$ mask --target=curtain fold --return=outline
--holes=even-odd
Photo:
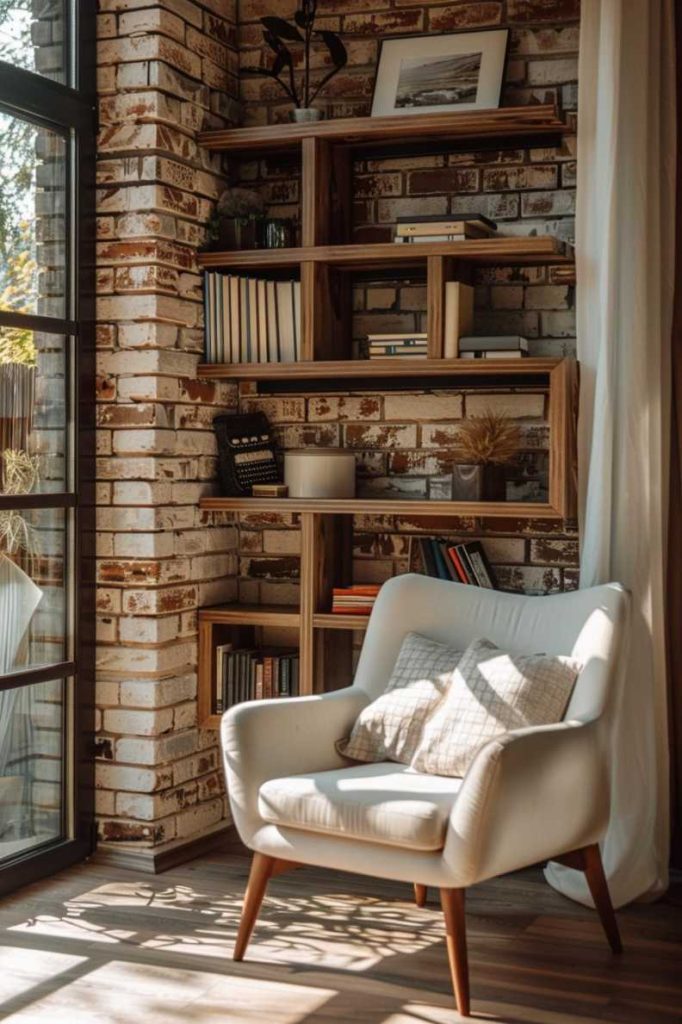
[[[675,15],[675,29],[677,60],[677,108],[676,239],[676,276],[671,355],[672,365],[672,415],[670,483],[667,605],[667,630],[671,751],[672,866],[682,869],[682,634],[679,627],[682,622],[682,504],[682,59],[682,7],[678,4]]]
[[[612,818],[601,850],[615,906],[663,891],[668,883],[669,795],[665,632],[664,628],[670,431],[670,347],[674,285],[675,137],[674,0],[582,0],[579,62],[578,179],[576,239],[578,357],[582,365],[578,446],[581,543],[581,587],[614,580],[623,583],[633,595],[630,646],[622,673],[622,688],[611,711]],[[566,895],[589,905],[591,901],[581,873],[553,864],[546,869],[549,883]]]

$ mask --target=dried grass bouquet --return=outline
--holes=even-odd
[[[521,432],[519,427],[509,416],[487,409],[481,416],[473,417],[465,422],[460,428],[457,442],[458,458],[463,464],[484,465],[503,465],[511,463],[516,457],[521,446]]]

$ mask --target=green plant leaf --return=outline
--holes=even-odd
[[[261,18],[261,22],[265,28],[280,39],[303,42],[303,38],[295,25],[292,25],[283,18],[270,16]]]
[[[328,50],[333,63],[338,70],[347,63],[348,58],[346,49],[340,38],[336,33],[326,30],[320,30],[316,33],[323,40]]]

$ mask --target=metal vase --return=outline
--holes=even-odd
[[[506,496],[506,478],[504,466],[489,464],[453,464],[453,475],[452,500],[476,502],[487,501],[504,501]]]
[[[297,123],[315,122],[321,120],[323,116],[322,111],[316,108],[306,107],[308,108],[294,108],[290,113],[291,120]]]

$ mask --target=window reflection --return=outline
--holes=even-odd
[[[65,390],[65,337],[50,334],[0,327],[0,493],[15,495],[34,493],[53,493],[68,489],[65,477],[65,439],[66,417]]]
[[[65,544],[64,511],[57,509],[31,510],[0,509],[0,655],[0,676],[22,669],[61,662],[65,655]]]
[[[0,0],[0,59],[20,68],[35,72],[54,81],[65,82],[64,13],[62,0]]]
[[[0,691],[0,861],[20,854],[31,848],[59,837],[62,832],[62,774],[64,685],[62,681],[52,681],[31,686]]]
[[[65,317],[66,140],[63,136],[25,120],[0,112],[0,310],[57,317]],[[26,356],[26,341],[18,331],[12,338],[3,340],[3,351],[9,345]]]

